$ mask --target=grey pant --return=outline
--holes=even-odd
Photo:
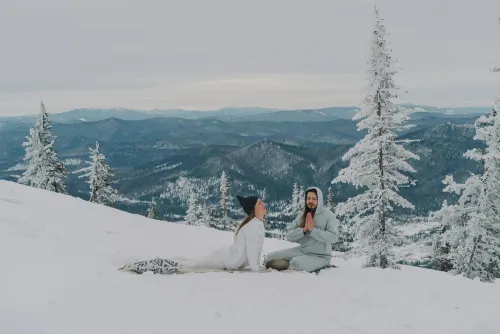
[[[317,256],[309,255],[304,254],[298,245],[297,247],[290,248],[273,252],[266,255],[266,260],[268,261],[274,259],[282,259],[290,261],[290,265],[296,268],[297,270],[311,272],[326,266],[330,264],[331,260],[330,258],[325,258]]]

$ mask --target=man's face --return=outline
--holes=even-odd
[[[306,195],[306,204],[308,208],[313,209],[317,208],[318,203],[318,199],[317,195],[313,192],[308,192]]]

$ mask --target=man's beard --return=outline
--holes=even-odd
[[[317,208],[313,206],[315,205],[310,204],[308,205],[307,206],[307,212],[309,212],[313,215],[311,216],[314,216],[316,209]]]

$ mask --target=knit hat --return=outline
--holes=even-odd
[[[249,215],[253,212],[257,201],[259,197],[257,196],[242,197],[237,195],[238,196],[236,196],[241,206],[246,214]]]

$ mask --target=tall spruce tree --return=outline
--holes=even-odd
[[[105,163],[105,156],[100,151],[100,146],[97,141],[95,149],[89,148],[91,161],[86,161],[86,163],[90,165],[75,172],[76,173],[85,172],[85,174],[79,176],[79,178],[86,177],[90,179],[86,181],[90,186],[90,197],[89,201],[100,204],[109,205],[116,201],[118,194],[117,190],[112,187],[113,179],[114,175],[111,168]]]
[[[230,187],[228,179],[226,174],[224,170],[221,175],[220,182],[220,201],[219,201],[222,212],[222,216],[226,216],[228,215],[229,203],[229,189]]]
[[[303,211],[305,207],[305,191],[304,186],[301,185],[299,188],[298,192],[297,201],[297,207],[298,213],[304,212]]]
[[[410,118],[394,101],[398,96],[399,87],[395,84],[393,78],[396,72],[386,36],[386,29],[377,8],[374,9],[376,21],[372,36],[370,67],[367,73],[369,78],[369,90],[363,102],[363,106],[353,119],[358,121],[358,130],[367,130],[367,135],[343,156],[343,160],[350,160],[350,165],[340,171],[339,175],[332,181],[335,183],[342,182],[366,189],[363,193],[338,204],[337,214],[345,216],[355,224],[356,248],[352,251],[369,255],[365,267],[398,268],[392,249],[395,244],[402,242],[402,236],[394,227],[393,204],[403,208],[415,208],[410,202],[398,194],[399,187],[410,183],[410,178],[401,172],[416,172],[408,163],[407,159],[418,159],[417,155],[406,150],[397,138],[396,132],[409,127],[402,124]]]
[[[224,170],[221,175],[220,182],[220,200],[219,202],[221,210],[221,216],[220,221],[217,225],[219,229],[225,230],[229,231],[234,230],[235,226],[232,220],[229,216],[229,209],[230,201],[229,197],[230,185],[227,175]]]
[[[186,212],[186,216],[184,217],[184,221],[186,225],[199,225],[199,219],[198,215],[199,211],[197,205],[198,200],[196,192],[195,192],[193,188],[190,193],[190,194],[188,202],[188,207]]]
[[[27,163],[27,169],[18,180],[19,183],[59,193],[67,194],[67,191],[65,182],[67,171],[62,162],[59,160],[58,155],[54,147],[56,137],[52,133],[47,111],[42,101],[40,104],[40,115],[34,127],[30,128],[30,135],[27,142],[23,143],[26,151],[24,159]]]
[[[335,212],[335,205],[333,192],[331,187],[328,188],[327,203],[327,207],[333,212]]]
[[[298,215],[299,211],[299,187],[297,183],[298,182],[294,182],[293,187],[291,203],[290,209],[288,210],[294,218]]]

